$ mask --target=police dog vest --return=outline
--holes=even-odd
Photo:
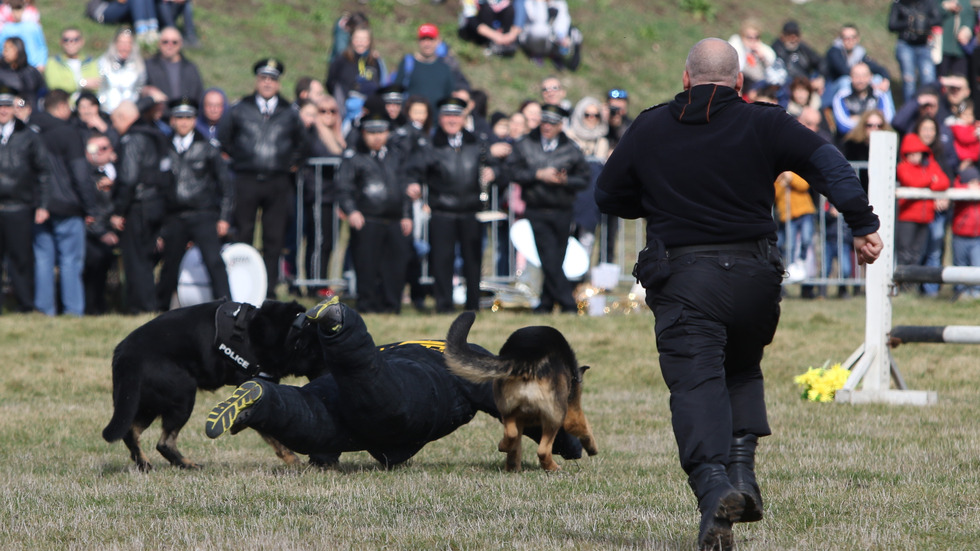
[[[223,358],[250,376],[254,376],[260,369],[258,359],[252,351],[248,329],[250,323],[257,313],[257,308],[247,303],[227,302],[220,305],[216,311],[215,318],[215,336],[214,345]]]

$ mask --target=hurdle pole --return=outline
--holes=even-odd
[[[880,220],[879,233],[883,242],[883,250],[875,263],[868,266],[866,273],[866,318],[865,341],[847,361],[854,363],[850,376],[842,389],[836,392],[834,401],[851,404],[874,403],[921,405],[936,404],[938,395],[933,391],[907,390],[888,347],[888,336],[891,330],[892,305],[890,296],[893,284],[894,257],[895,199],[895,180],[898,142],[895,132],[878,131],[871,134],[869,163],[869,198]],[[893,375],[899,385],[898,389],[890,389],[890,379]]]

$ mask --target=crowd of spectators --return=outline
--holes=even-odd
[[[87,55],[83,33],[75,27],[60,29],[60,52],[39,54],[33,32],[43,36],[38,10],[29,0],[9,0],[2,5],[3,60],[0,64],[0,120],[4,147],[23,147],[23,154],[3,168],[2,251],[15,310],[78,315],[103,313],[109,308],[131,313],[166,310],[172,302],[174,267],[188,242],[205,242],[199,232],[211,226],[217,242],[252,241],[259,224],[270,298],[280,283],[299,278],[325,282],[331,258],[339,255],[368,311],[399,312],[406,284],[412,305],[425,310],[427,294],[434,294],[437,311],[451,310],[446,289],[467,288],[465,305],[476,302],[473,277],[485,243],[473,237],[475,219],[489,209],[490,191],[499,195],[501,209],[530,222],[537,240],[544,277],[539,312],[576,310],[560,255],[568,236],[613,260],[617,220],[606,220],[603,243],[596,242],[600,220],[592,195],[598,173],[631,122],[628,90],[612,87],[601,97],[569,97],[560,72],[578,68],[582,38],[562,0],[476,0],[463,2],[458,36],[485,46],[486,55],[511,56],[522,50],[534,62],[550,61],[558,72],[540,81],[540,93],[507,111],[488,112],[488,93],[473,87],[437,25],[426,23],[416,29],[417,44],[390,69],[375,44],[369,16],[347,12],[338,19],[324,79],[297,76],[292,102],[281,91],[282,60],[265,58],[254,65],[255,91],[241,98],[228,98],[220,87],[209,87],[183,49],[197,42],[190,2],[89,2],[88,14],[103,23],[125,20],[102,55]],[[731,38],[745,73],[744,99],[777,103],[840,148],[851,161],[867,160],[872,131],[893,128],[903,134],[901,185],[922,185],[916,171],[929,173],[928,187],[970,186],[980,154],[980,136],[971,101],[975,15],[967,0],[934,3],[896,0],[890,18],[903,84],[898,110],[892,96],[891,75],[862,45],[858,27],[845,23],[824,51],[804,38],[800,23],[790,20],[774,33],[749,17]],[[947,234],[953,234],[956,265],[980,258],[980,215],[975,204],[920,200],[902,203],[897,231],[903,261],[941,264]],[[807,260],[818,214],[827,218],[827,243],[836,242],[835,211],[819,212],[804,180],[786,173],[774,181],[787,265]],[[507,221],[499,222],[493,273],[511,275]],[[193,140],[198,157],[222,159],[222,170],[177,172]],[[850,251],[825,247],[827,265],[836,259],[843,276],[851,276]],[[351,227],[350,251],[334,250],[337,217]],[[322,168],[324,187],[315,190],[310,157],[336,159]],[[474,166],[446,187],[456,155]],[[115,303],[106,300],[106,279],[127,283]],[[207,240],[207,269],[218,279],[213,242]],[[199,204],[175,199],[190,189],[207,195]],[[71,244],[86,235],[85,255],[64,254]],[[302,178],[303,213],[296,213],[296,177]],[[425,263],[437,281],[426,287],[420,278]],[[168,24],[177,12],[184,16],[184,31]],[[929,51],[929,68],[918,57],[920,45]],[[333,293],[326,285],[304,289],[323,295]],[[227,292],[226,280],[213,285],[217,297]],[[924,20],[930,32],[924,42],[918,34]],[[162,258],[166,279],[153,276]],[[972,289],[957,288],[956,295],[980,295]],[[921,293],[936,294],[938,286],[922,286]],[[115,275],[121,251],[123,271]]]
[[[939,190],[969,186],[980,155],[980,125],[976,125],[971,98],[977,95],[978,67],[974,56],[978,18],[969,0],[896,0],[890,7],[888,29],[897,35],[894,52],[869,52],[861,43],[860,29],[854,24],[844,23],[821,55],[817,45],[804,40],[804,30],[796,20],[787,20],[779,30],[767,29],[755,18],[747,18],[729,41],[737,49],[745,78],[744,99],[777,103],[840,148],[848,159],[857,163],[868,161],[871,133],[880,130],[898,131],[901,144],[897,184]],[[902,200],[899,204],[895,246],[901,263],[941,266],[948,241],[953,240],[953,265],[971,265],[980,235],[966,218],[976,216],[977,202],[936,200]],[[812,240],[818,215],[826,219],[825,267],[837,260],[838,273],[845,278],[855,277],[846,225],[844,239],[838,240],[835,211],[817,212],[818,198],[807,194],[808,184],[792,174],[782,174],[774,184],[777,195],[777,214],[785,262],[802,270],[801,279],[815,275]],[[901,92],[894,98],[889,71],[878,61],[893,53],[901,72]],[[933,296],[939,292],[939,284],[926,284],[915,288],[922,294]],[[980,295],[975,289],[956,287],[954,297]],[[804,285],[803,297],[816,297],[817,289]],[[867,190],[867,169],[860,169],[860,176]],[[762,34],[776,36],[768,45]],[[839,295],[848,296],[848,289],[841,285]],[[843,242],[843,250],[835,250],[837,242]]]

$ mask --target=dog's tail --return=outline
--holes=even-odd
[[[138,410],[142,375],[142,369],[139,362],[133,362],[127,353],[121,353],[118,346],[113,355],[112,367],[113,389],[113,414],[107,426],[102,431],[103,438],[108,442],[113,442],[123,438],[131,428]]]
[[[467,343],[467,337],[470,329],[475,319],[475,312],[464,312],[458,316],[451,326],[447,336],[445,354],[447,364],[451,372],[465,379],[478,384],[504,378],[510,375],[512,367],[510,362],[503,360],[497,356],[480,353],[472,349]]]

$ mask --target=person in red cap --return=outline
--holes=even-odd
[[[425,97],[430,105],[430,110],[442,100],[450,96],[455,87],[455,78],[452,70],[445,60],[438,55],[439,37],[440,33],[437,26],[427,22],[418,28],[418,48],[415,53],[404,57],[398,67],[392,82],[399,84],[403,87],[405,96],[418,95]]]

